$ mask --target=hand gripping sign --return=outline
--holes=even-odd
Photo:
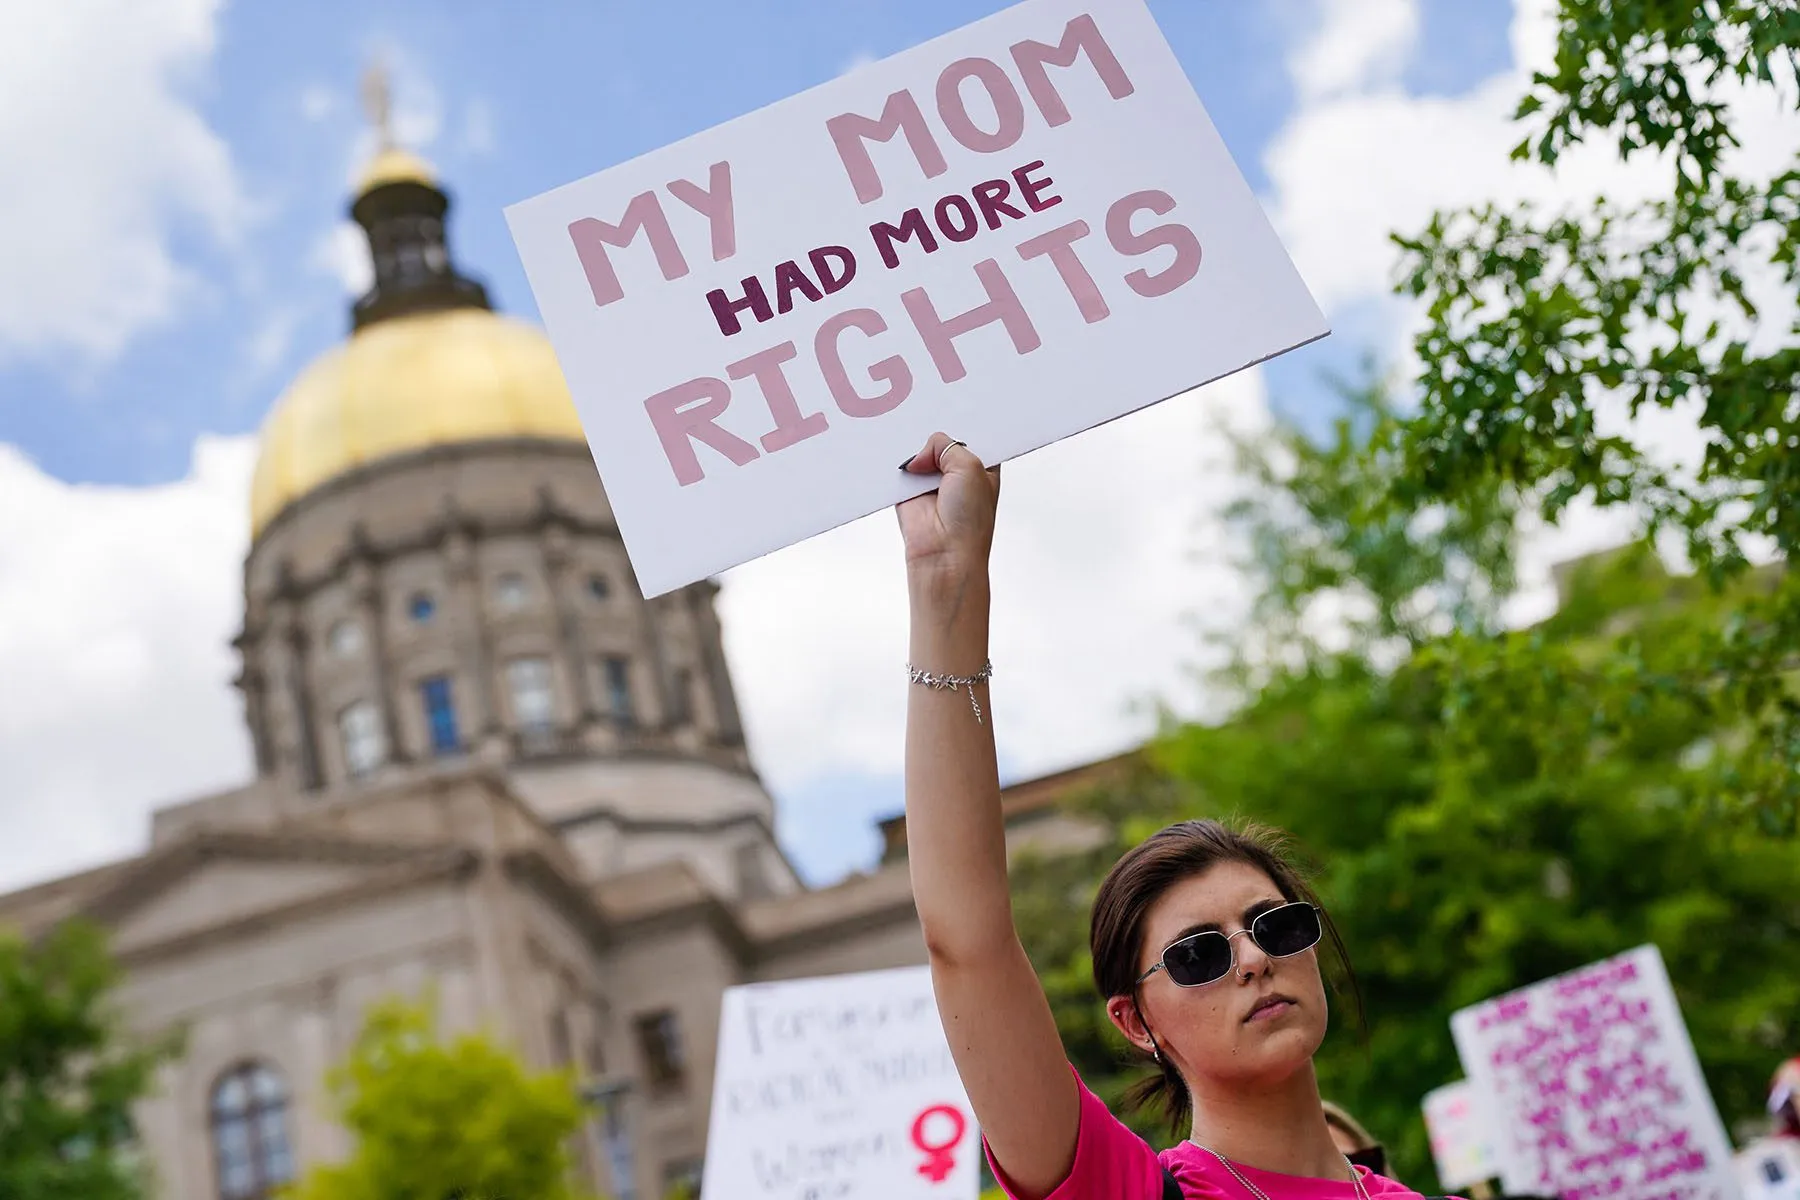
[[[644,593],[656,595],[930,489],[933,481],[894,470],[935,428],[950,430],[990,463],[1016,456],[1324,336],[1326,325],[1141,0],[1030,0],[1013,8],[760,111],[508,208],[507,216]]]
[[[975,1200],[979,1184],[978,1134],[940,1023],[926,967],[734,987],[724,995],[702,1195],[779,1200]]]

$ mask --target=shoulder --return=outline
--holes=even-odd
[[[1217,1161],[1199,1150],[1190,1143],[1184,1142],[1157,1155],[1161,1166],[1180,1184],[1182,1200],[1252,1200],[1239,1188],[1235,1191],[1228,1190],[1235,1185]]]
[[[1358,1171],[1362,1176],[1365,1188],[1371,1198],[1380,1197],[1384,1200],[1428,1200],[1416,1191],[1399,1182],[1384,1176],[1373,1173],[1359,1167]],[[1456,1200],[1452,1197],[1434,1197],[1429,1200]]]

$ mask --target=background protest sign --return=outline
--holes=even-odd
[[[1729,1200],[1736,1195],[1731,1148],[1701,1072],[1658,949],[1645,946],[1455,1013],[1451,1027],[1462,1063],[1496,1133],[1505,1191],[1585,1200]]]
[[[978,1190],[980,1145],[973,1115],[959,1081],[935,1006],[928,968],[919,967],[731,988],[724,995],[702,1195],[791,1200],[974,1200]]]
[[[1472,1085],[1465,1080],[1432,1090],[1425,1096],[1422,1105],[1439,1180],[1444,1187],[1455,1191],[1499,1176],[1500,1168],[1484,1107],[1479,1102]]]
[[[656,595],[930,489],[934,482],[896,469],[941,427],[992,463],[1002,461],[1324,336],[1328,328],[1142,0],[1030,0],[977,23],[732,122],[508,208],[508,223],[573,395],[643,592]]]

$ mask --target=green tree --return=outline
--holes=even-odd
[[[431,1007],[395,1001],[372,1008],[352,1053],[328,1078],[342,1124],[357,1138],[355,1151],[346,1163],[316,1167],[294,1188],[294,1200],[575,1200],[581,1193],[571,1185],[570,1143],[584,1119],[574,1080],[568,1072],[530,1073],[507,1051],[481,1035],[463,1035],[444,1043],[436,1037]]]
[[[1408,424],[1401,502],[1427,496],[1459,504],[1510,487],[1554,521],[1579,499],[1640,514],[1644,539],[1681,547],[1705,580],[1724,589],[1745,572],[1750,549],[1760,544],[1791,563],[1800,544],[1800,335],[1794,303],[1800,260],[1800,157],[1758,177],[1730,152],[1737,145],[1732,95],[1795,109],[1800,9],[1788,0],[1561,0],[1556,57],[1518,105],[1520,170],[1555,171],[1571,146],[1597,143],[1623,160],[1656,162],[1666,172],[1663,193],[1637,205],[1487,207],[1439,215],[1417,236],[1402,238],[1402,291],[1423,301],[1427,318],[1417,338],[1419,411]],[[1516,638],[1468,641],[1450,661],[1477,687],[1524,688],[1548,673],[1562,702],[1537,709],[1539,724],[1518,731],[1543,747],[1545,766],[1561,760],[1554,745],[1573,727],[1600,739],[1625,739],[1641,705],[1677,705],[1742,727],[1694,798],[1706,811],[1785,837],[1800,831],[1800,707],[1790,682],[1800,650],[1800,581],[1785,571],[1760,590],[1741,589],[1718,624],[1686,631],[1679,652],[1650,663],[1627,654],[1568,658]],[[1675,466],[1654,451],[1633,417],[1677,408],[1697,422],[1696,463]]]
[[[69,922],[34,942],[0,930],[0,1196],[32,1197],[36,1200],[137,1200],[150,1194],[150,1183],[136,1153],[131,1107],[151,1090],[156,1067],[179,1050],[178,1038],[141,1042],[128,1035],[110,998],[120,976],[99,930],[87,925]]]
[[[1045,981],[1072,1059],[1108,1100],[1142,1072],[1112,1032],[1090,984],[1084,932],[1071,922],[1116,854],[1167,821],[1193,815],[1238,815],[1270,822],[1294,833],[1351,952],[1367,1014],[1366,1041],[1349,1018],[1349,989],[1340,989],[1337,1029],[1318,1058],[1323,1086],[1388,1142],[1405,1179],[1435,1188],[1419,1105],[1424,1092],[1461,1074],[1447,1022],[1454,1009],[1648,941],[1662,948],[1710,1084],[1728,1120],[1755,1114],[1771,1056],[1800,1033],[1800,985],[1782,948],[1800,938],[1800,845],[1711,818],[1700,798],[1714,791],[1723,745],[1743,736],[1732,711],[1694,707],[1680,688],[1642,690],[1630,720],[1611,732],[1581,720],[1547,733],[1571,709],[1557,689],[1572,675],[1655,677],[1668,673],[1763,585],[1748,577],[1726,592],[1667,575],[1643,548],[1587,562],[1566,581],[1566,601],[1553,619],[1520,634],[1499,633],[1498,605],[1511,571],[1513,513],[1497,486],[1482,504],[1448,512],[1396,504],[1386,474],[1408,432],[1376,388],[1356,395],[1326,441],[1316,445],[1289,428],[1245,449],[1261,486],[1233,509],[1259,596],[1250,631],[1233,631],[1240,658],[1225,672],[1242,705],[1224,724],[1176,726],[1146,750],[1142,774],[1084,804],[1115,836],[1091,855],[1022,864],[1015,891],[1021,931]],[[1488,673],[1468,673],[1468,645],[1495,645],[1502,660]],[[1335,638],[1313,636],[1319,607],[1339,619]],[[1556,668],[1529,673],[1506,654]]]

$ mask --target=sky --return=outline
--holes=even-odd
[[[0,7],[0,388],[0,890],[138,850],[154,806],[247,780],[250,755],[232,679],[256,429],[289,380],[347,332],[348,298],[367,284],[368,260],[346,215],[349,184],[374,143],[357,95],[362,71],[379,59],[392,73],[398,137],[433,161],[452,194],[452,252],[506,313],[537,320],[501,207],[686,136],[998,10],[999,0],[700,0],[483,5],[425,0],[319,0],[303,6],[192,0],[11,0]],[[1517,195],[1556,199],[1645,186],[1652,176],[1576,160],[1557,181],[1507,162],[1510,110],[1551,43],[1542,0],[1150,0],[1151,10],[1336,330],[1328,341],[1023,459],[1009,473],[995,560],[994,702],[1004,775],[1021,779],[1129,748],[1154,727],[1156,705],[1205,714],[1200,628],[1227,628],[1244,600],[1215,514],[1237,489],[1220,428],[1259,429],[1274,412],[1317,426],[1336,411],[1330,375],[1354,373],[1366,359],[1403,370],[1414,313],[1392,296],[1391,230],[1417,230],[1434,209]],[[726,574],[720,604],[754,760],[778,802],[778,833],[807,878],[823,883],[873,863],[876,819],[898,811],[905,619],[898,541],[890,514],[879,514]],[[1536,536],[1521,604],[1542,606],[1547,563],[1609,538],[1601,521]]]

